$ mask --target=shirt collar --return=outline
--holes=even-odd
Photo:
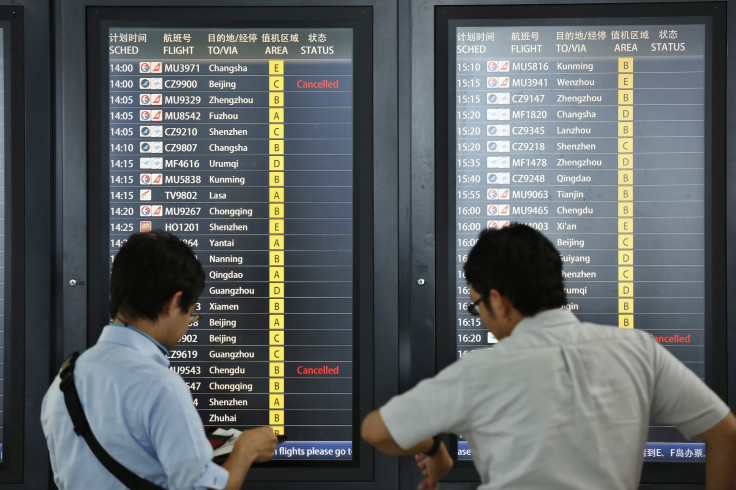
[[[108,325],[104,327],[97,343],[113,343],[123,345],[133,349],[161,364],[166,367],[169,367],[169,360],[157,346],[153,342],[137,332],[128,328],[114,325]]]
[[[511,333],[512,336],[518,333],[522,333],[539,328],[548,328],[560,325],[574,323],[580,323],[579,319],[569,310],[560,308],[553,308],[555,309],[546,310],[529,317],[524,317],[514,328]]]

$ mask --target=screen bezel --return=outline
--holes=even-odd
[[[107,311],[109,271],[109,219],[107,199],[109,187],[108,166],[92,164],[109,160],[109,120],[107,116],[107,39],[104,34],[109,27],[162,27],[301,28],[353,28],[353,272],[353,296],[354,300],[353,333],[353,459],[349,461],[275,461],[253,467],[247,479],[254,481],[366,481],[372,477],[373,452],[360,438],[360,422],[373,406],[373,255],[373,9],[368,7],[225,7],[214,9],[202,7],[177,8],[155,7],[87,7],[87,150],[88,154],[87,175],[88,314],[87,345],[93,345],[109,318]]]
[[[450,35],[455,27],[484,20],[492,24],[550,25],[588,18],[615,19],[629,19],[633,22],[646,22],[646,18],[671,19],[676,23],[705,23],[706,79],[704,130],[705,186],[705,319],[714,327],[705,331],[706,383],[725,401],[727,396],[726,293],[726,228],[714,226],[726,222],[726,114],[715,107],[725,107],[726,96],[726,2],[706,3],[592,4],[486,6],[439,6],[435,8],[435,173],[436,205],[435,209],[436,257],[436,298],[435,363],[438,371],[456,360],[455,348],[454,309],[455,242],[454,209],[455,182],[449,165],[454,159],[455,137],[450,117],[454,112],[451,105],[455,99],[454,72],[449,69],[454,66],[455,53],[449,46],[455,40]],[[704,463],[677,464],[658,462],[644,462],[641,483],[698,483],[704,480]],[[455,481],[473,481],[480,479],[471,461],[459,461],[449,478]],[[452,438],[450,452],[457,455],[457,440]]]
[[[24,235],[25,167],[25,115],[24,110],[25,98],[23,56],[24,48],[24,10],[18,7],[0,7],[0,25],[3,29],[4,83],[4,136],[6,144],[4,149],[5,169],[5,247],[4,268],[5,293],[3,314],[5,318],[4,341],[3,439],[2,444],[3,460],[0,464],[0,482],[17,482],[22,480],[24,461],[24,429],[25,358],[24,347],[25,313]]]

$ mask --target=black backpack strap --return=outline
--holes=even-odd
[[[100,444],[92,432],[82,406],[75,386],[73,373],[75,362],[80,353],[75,352],[65,360],[60,371],[60,388],[64,395],[65,402],[73,423],[76,434],[83,437],[94,454],[105,467],[111,473],[130,489],[137,490],[165,490],[160,487],[140,477],[115,460]]]

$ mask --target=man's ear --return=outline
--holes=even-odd
[[[502,297],[499,292],[495,289],[490,289],[488,297],[489,304],[491,308],[494,315],[501,316],[501,301]]]
[[[161,313],[166,316],[170,316],[177,312],[175,311],[180,308],[180,303],[183,293],[182,291],[178,291],[165,303]]]
[[[508,298],[495,289],[491,289],[489,293],[489,300],[494,312],[498,317],[502,319],[506,318],[510,315],[512,306]]]

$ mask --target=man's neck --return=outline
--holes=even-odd
[[[116,317],[113,323],[122,325],[125,327],[134,329],[138,331],[150,340],[162,351],[164,355],[168,357],[169,351],[162,343],[159,333],[161,330],[158,326],[157,322],[153,322],[145,319],[137,319],[133,321],[129,321]]]
[[[554,310],[558,310],[560,308],[554,307],[552,308],[544,308],[537,311],[532,315],[524,315],[519,312],[515,308],[514,311],[513,318],[514,322],[510,330],[511,334],[513,331],[520,322],[528,318],[532,318],[537,315],[545,312]]]
[[[158,342],[160,342],[159,335],[158,321],[153,321],[149,319],[142,318],[138,318],[130,320],[118,316],[114,319],[114,323],[132,327],[146,334]]]

